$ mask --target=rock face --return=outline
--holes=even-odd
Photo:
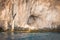
[[[9,0],[0,0],[0,28],[1,26],[4,30],[8,29],[8,25],[11,21],[11,9],[10,11],[11,7],[11,1]]]
[[[11,25],[11,29],[14,29],[14,27],[19,27],[33,29],[31,30],[36,29],[40,29],[49,28],[53,29],[54,28],[59,28],[60,22],[60,0],[0,0],[0,4],[1,2],[0,7],[0,16],[1,14],[0,18],[1,22],[0,20],[0,27],[2,25],[4,26],[2,28],[4,29],[5,26],[5,29],[8,29],[9,25]],[[3,24],[4,24],[5,25],[3,25]]]

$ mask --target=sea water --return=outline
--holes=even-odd
[[[27,33],[15,32],[1,32],[0,35],[0,40],[60,40],[60,33],[53,32],[49,32],[39,33]]]

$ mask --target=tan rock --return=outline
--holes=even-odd
[[[15,18],[15,21],[16,25],[17,25],[24,28],[29,28],[32,29],[32,28],[36,29],[34,28],[38,29],[39,27],[39,29],[48,28],[57,28],[58,25],[60,25],[60,10],[59,12],[60,8],[60,5],[57,5],[60,4],[60,3],[58,3],[58,0],[19,0],[18,5],[18,11],[16,12],[18,12]],[[28,26],[27,27],[27,25],[28,25]]]
[[[8,27],[8,23],[11,25],[11,28],[13,30],[16,25],[17,27],[29,28],[29,29],[57,28],[60,25],[60,3],[59,3],[60,2],[59,0],[7,0],[5,2],[0,1],[1,4],[1,6],[0,6],[0,20],[5,20],[4,24],[5,24],[5,26],[7,30],[7,27]],[[2,5],[4,6],[2,7]],[[4,0],[3,0],[4,1]],[[1,2],[2,2],[2,3]],[[3,4],[4,4],[4,5]],[[1,23],[1,22],[0,23]],[[3,24],[2,25],[3,25]]]

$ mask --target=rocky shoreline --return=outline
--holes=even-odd
[[[60,29],[60,0],[0,0],[0,30],[3,31],[21,31],[25,32],[23,31],[29,32],[33,32],[31,31],[36,32],[34,31],[39,32],[43,31],[41,32],[46,31],[58,31],[59,33]],[[18,27],[15,27],[16,26]],[[12,28],[9,28],[10,27]]]
[[[40,32],[38,33],[43,32],[60,32],[60,29],[51,29],[47,28],[35,30],[30,30],[32,29],[26,28],[16,27],[15,26],[14,31],[11,31],[11,29],[4,30],[1,28],[0,27],[0,32],[23,32],[23,33],[27,32],[30,33],[28,32],[32,33],[35,33]]]

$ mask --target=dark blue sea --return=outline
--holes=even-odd
[[[0,40],[60,40],[60,33],[53,32],[49,32],[39,33],[26,33],[14,32],[1,32],[0,35]]]

